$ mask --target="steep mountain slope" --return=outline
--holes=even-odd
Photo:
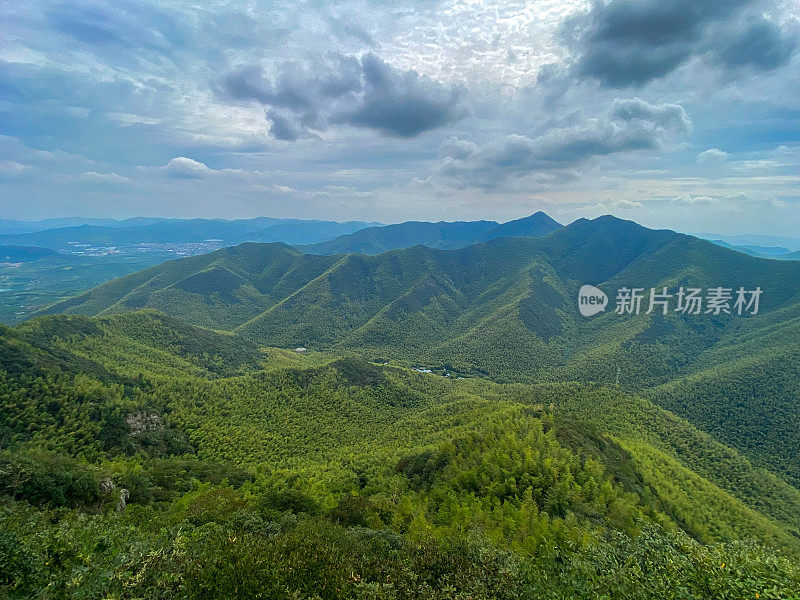
[[[195,324],[220,329],[230,329],[259,314],[330,268],[339,258],[305,255],[283,244],[259,244],[247,243],[207,254],[168,262],[113,281],[106,285],[54,305],[46,310],[51,313],[62,312],[88,315],[119,312],[145,307],[157,309]]]

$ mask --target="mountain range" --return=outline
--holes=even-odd
[[[229,244],[245,241],[282,241],[288,243],[306,243],[330,239],[375,224],[358,222],[343,222],[269,218],[262,217],[253,219],[228,220],[216,219],[192,219],[188,220],[164,219],[151,222],[138,220],[99,225],[93,224],[83,224],[26,233],[0,235],[0,244],[34,246],[56,249],[66,249],[75,244],[88,244],[96,246],[118,246],[132,244],[172,244],[216,240]]]
[[[50,306],[43,312],[100,316],[147,308],[156,310],[201,327],[229,331],[262,345],[357,353],[364,357],[466,376],[484,376],[500,381],[574,381],[615,383],[653,399],[740,449],[750,458],[799,483],[800,432],[797,412],[800,353],[800,263],[755,258],[693,237],[666,230],[651,230],[611,216],[590,220],[582,219],[542,237],[499,238],[452,251],[419,246],[377,254],[311,255],[282,244],[245,244],[194,257],[168,262],[110,282],[88,292]],[[668,289],[674,295],[680,287],[762,290],[756,315],[663,313],[659,308],[650,314],[620,315],[611,308],[588,320],[577,313],[577,292],[584,283],[604,289],[614,304],[616,291],[623,288]]]
[[[788,248],[777,246],[736,245],[720,240],[709,240],[718,245],[725,247],[754,256],[769,258],[787,259],[792,260],[797,256],[798,252],[792,253]]]
[[[790,598],[800,592],[800,344],[800,262],[758,258],[704,240],[607,216],[561,226],[540,214],[514,222],[410,224],[360,230],[312,247],[250,242],[152,266],[58,302],[16,327],[0,327],[0,555],[8,573],[0,583],[21,598],[57,588],[64,596],[150,597],[152,589],[176,597],[195,584],[198,597],[299,597],[327,589],[331,599],[400,590],[409,597],[433,598],[429,581],[463,597],[583,597]],[[36,264],[62,255],[10,247],[5,255]],[[689,288],[702,291],[703,311],[677,311]],[[579,293],[605,303],[592,317],[581,316]],[[616,310],[633,289],[642,291],[642,310]],[[714,309],[714,289],[729,290],[728,312]],[[739,312],[734,303],[740,287],[752,303]]]
[[[350,234],[331,240],[297,247],[303,251],[312,254],[343,254],[347,253],[368,254],[379,254],[390,250],[406,248],[417,245],[441,249],[455,249],[501,237],[536,237],[545,235],[563,226],[541,211],[530,216],[500,224],[493,221],[453,222],[405,222],[400,224],[365,228]]]

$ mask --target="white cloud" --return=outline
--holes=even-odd
[[[119,184],[131,183],[129,179],[114,172],[105,173],[101,173],[93,171],[88,171],[79,175],[77,179],[87,182],[92,183]]]
[[[704,195],[699,195],[683,194],[672,198],[672,202],[680,204],[703,205],[714,204],[718,202],[716,198]]]
[[[203,163],[187,157],[175,157],[159,169],[170,177],[181,178],[200,178],[212,172],[212,170]]]
[[[718,164],[726,161],[729,155],[728,153],[717,148],[711,148],[699,153],[696,158],[696,161],[700,163],[707,163]]]

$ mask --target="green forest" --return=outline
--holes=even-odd
[[[800,491],[788,482],[644,395],[597,383],[497,383],[481,377],[448,377],[334,352],[301,353],[260,346],[230,334],[197,328],[151,310],[106,317],[48,316],[0,331],[0,495],[0,591],[11,598],[800,598]]]

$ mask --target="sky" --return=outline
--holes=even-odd
[[[0,218],[33,219],[69,216],[126,218],[136,216],[236,218],[262,216],[372,221],[514,219],[542,210],[561,222],[607,214],[681,231],[797,235],[800,228],[800,5],[797,1],[699,0],[488,0],[383,0],[239,2],[30,0],[0,2]]]

